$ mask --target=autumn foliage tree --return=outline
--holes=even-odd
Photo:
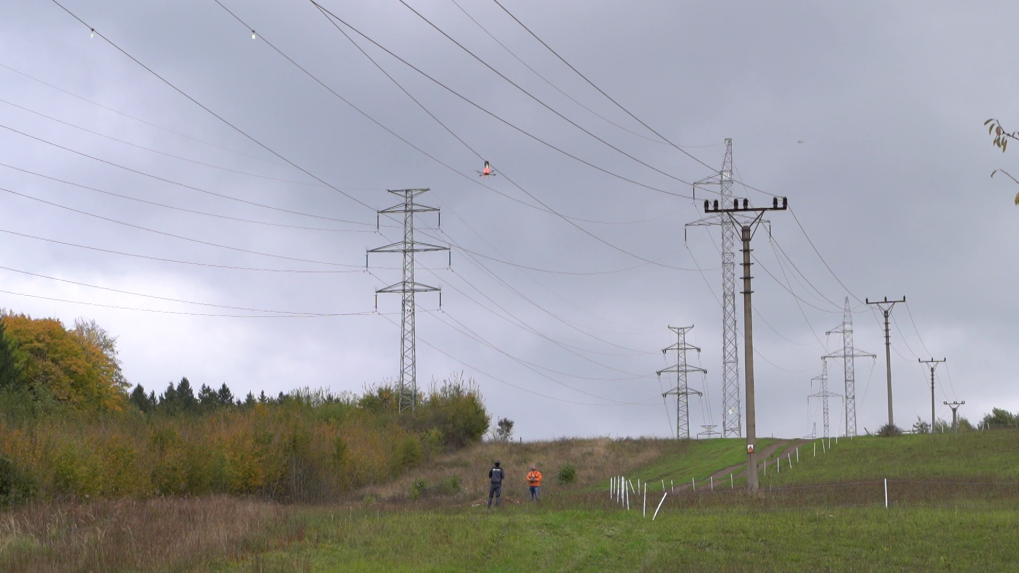
[[[34,319],[28,315],[3,312],[0,316],[0,391],[28,394],[35,402],[55,402],[81,411],[120,411],[126,403],[128,385],[122,374],[116,348],[116,338],[111,336],[94,321],[77,320],[74,328],[68,329],[57,319]]]

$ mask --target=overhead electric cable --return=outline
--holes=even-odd
[[[534,101],[571,125],[613,150],[638,163],[662,175],[681,183],[692,186],[693,184],[680,178],[676,177],[645,162],[624,151],[583,127],[559,112],[532,94],[493,67],[471,51],[411,6],[404,0],[397,0],[430,26],[480,63]],[[713,171],[716,169],[701,162],[701,163]]]
[[[557,370],[534,363],[515,356],[498,347],[487,340],[475,331],[467,326],[462,322],[458,320],[449,313],[445,311],[441,315],[447,317],[458,325],[461,333],[472,338],[493,350],[521,364],[549,372],[556,375],[591,381],[613,382],[628,381],[652,378],[648,375],[632,376],[625,378],[616,377],[616,378],[593,377],[578,375]],[[430,313],[440,321],[444,321],[435,313]],[[602,399],[609,400],[610,399],[599,396],[594,396]]]
[[[341,229],[310,227],[291,225],[254,220],[206,212],[169,205],[99,189],[31,171],[0,162],[0,166],[42,178],[102,194],[141,203],[177,211],[238,222],[283,228],[314,231],[331,232],[375,233],[375,230]],[[362,224],[352,222],[347,223]]]
[[[313,0],[308,0],[313,4],[328,18],[332,18],[341,23],[365,39],[434,83],[486,114],[514,130],[543,145],[561,154],[601,172],[616,178],[647,189],[668,195],[684,198],[693,198],[686,195],[669,191],[639,182],[633,179],[620,175],[568,152],[532,134],[497,115],[455,91],[397,55]],[[690,183],[673,177],[669,176],[686,185],[691,185]]]
[[[262,158],[231,149],[206,141],[202,140],[128,114],[86,98],[74,93],[41,80],[24,72],[10,67],[0,62],[1,67],[55,90],[90,104],[151,127],[165,131],[184,138],[232,153],[275,165],[285,165],[268,159]]]
[[[137,144],[77,125],[42,113],[0,98],[0,102],[54,122],[88,133],[99,137],[153,153],[186,162],[236,174],[244,175],[267,180],[298,185],[323,186],[320,184],[279,178],[237,170],[188,158],[157,150],[153,148]]]
[[[0,187],[1,191],[55,207],[105,221],[144,231],[198,244],[267,257],[306,263],[334,266],[353,266],[339,263],[312,260],[273,254],[219,244],[174,234],[137,225],[76,209],[4,188]]]
[[[694,156],[662,135],[636,116],[601,89],[561,56],[553,49],[510,12],[497,0],[493,0],[499,7],[533,37],[568,67],[595,89],[624,112],[662,140],[685,155],[714,172],[715,168]]]
[[[341,265],[343,266],[352,267],[356,270],[316,270],[278,269],[234,266],[170,259],[125,252],[78,244],[16,232],[0,228],[0,233],[4,233],[25,238],[77,248],[135,258],[163,262],[211,268],[258,272],[305,274],[331,274],[364,273],[363,267],[359,265]]]
[[[662,140],[649,137],[631,130],[605,117],[589,107],[585,105],[565,92],[528,64],[514,52],[496,37],[483,25],[468,12],[455,0],[450,1],[488,36],[494,41],[516,60],[548,85],[568,99],[598,118],[616,127],[633,135],[654,143],[667,144]]]
[[[201,313],[164,310],[140,308],[78,301],[59,298],[4,290],[0,290],[0,293],[11,295],[80,305],[141,312],[161,314],[191,316],[237,318],[320,318],[328,316],[336,317],[341,316],[368,316],[379,315],[375,312],[340,313],[331,315],[297,315],[279,314],[257,315],[232,315]]]
[[[24,275],[80,286],[122,294],[164,301],[200,306],[269,314],[327,317],[332,316],[344,316],[344,313],[329,313],[269,310],[199,302],[128,291],[106,287],[35,273],[4,266],[0,266],[0,270],[3,270]]]
[[[151,174],[90,155],[73,149],[15,129],[5,125],[0,124],[0,129],[4,129],[22,136],[69,152],[80,156],[130,172],[163,182],[205,194],[270,210],[312,218],[337,222],[349,223],[350,221],[295,211],[275,207],[210,191]]]
[[[244,131],[192,97],[136,58],[79,17],[64,6],[57,0],[50,0],[55,4],[93,33],[101,38],[113,47],[171,88],[235,131],[288,164],[358,204],[374,212],[376,209],[370,205],[336,187],[280,154]]]
[[[543,398],[566,403],[585,406],[600,406],[605,407],[619,406],[623,404],[594,404],[574,401],[545,395],[512,383],[490,374],[444,351],[431,343],[425,338],[418,336],[417,340],[450,359],[503,384],[514,388]],[[386,318],[393,326],[399,328],[399,324],[396,321]]]

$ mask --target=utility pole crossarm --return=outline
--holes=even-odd
[[[944,404],[950,407],[952,411],[953,417],[952,427],[952,431],[956,433],[958,432],[958,424],[957,411],[960,406],[965,404],[965,401],[953,401],[951,402],[945,401]]]

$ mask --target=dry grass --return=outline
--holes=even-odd
[[[208,571],[210,567],[297,541],[303,538],[303,527],[291,518],[291,510],[275,504],[225,497],[206,498],[96,501],[88,504],[33,504],[5,512],[0,518],[0,571],[44,573],[48,572],[175,571]]]
[[[562,439],[550,441],[518,443],[487,442],[458,452],[442,456],[386,484],[363,488],[352,493],[351,499],[384,502],[402,502],[410,499],[414,481],[423,480],[428,485],[421,493],[421,500],[432,505],[460,505],[487,500],[489,470],[494,460],[500,460],[508,476],[503,488],[503,501],[511,503],[528,498],[525,476],[533,464],[543,473],[542,494],[551,497],[566,488],[573,491],[587,489],[621,472],[627,473],[648,465],[666,455],[680,455],[689,445],[672,440],[595,438],[591,439]],[[556,472],[568,462],[577,469],[576,483],[567,487],[556,483]],[[454,479],[460,485],[457,492],[450,486]]]

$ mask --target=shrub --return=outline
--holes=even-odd
[[[902,430],[893,424],[887,424],[878,429],[877,435],[883,437],[891,437],[898,436],[902,435]]]
[[[0,456],[0,505],[8,506],[33,499],[37,490],[37,484],[35,478],[17,465],[8,456]]]
[[[422,478],[417,478],[419,479],[414,480],[411,486],[410,493],[410,498],[414,500],[418,499],[422,493],[427,489],[427,484],[426,480]]]
[[[451,476],[445,480],[445,488],[448,493],[455,495],[461,491],[461,483],[459,477],[455,476]]]
[[[569,463],[566,463],[558,469],[556,476],[556,480],[559,485],[567,485],[575,483],[577,472],[575,466]]]

